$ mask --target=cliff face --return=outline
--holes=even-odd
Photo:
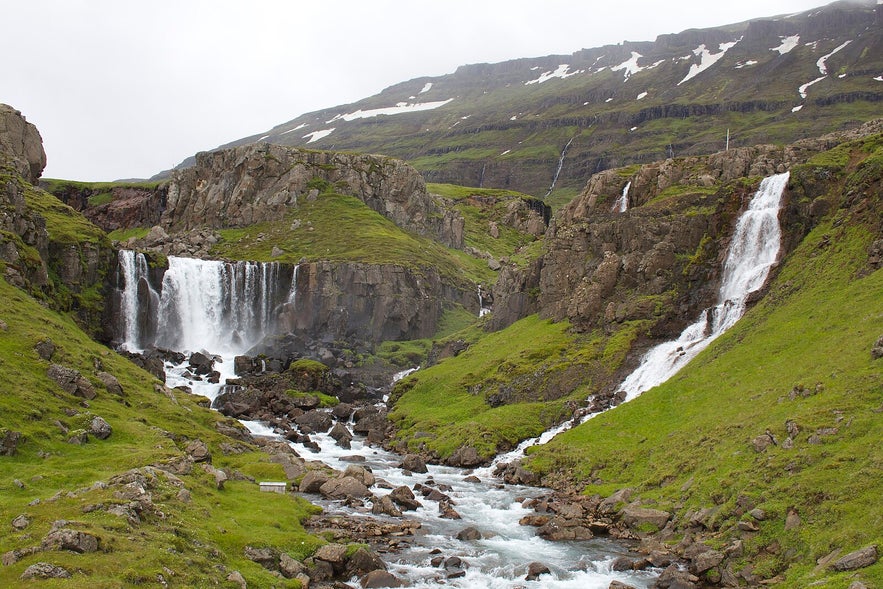
[[[259,144],[197,154],[195,166],[175,172],[169,184],[166,207],[160,219],[161,225],[170,232],[179,232],[202,226],[215,228],[242,227],[278,218],[286,209],[297,206],[299,200],[328,189],[357,198],[407,231],[434,238],[448,247],[463,248],[463,218],[448,209],[440,207],[428,193],[423,179],[418,172],[403,162],[387,157],[301,150],[274,145]]]
[[[883,131],[883,122],[876,121],[850,132],[832,134],[783,147],[764,146],[736,149],[707,156],[672,159],[644,166],[605,171],[590,177],[583,192],[555,216],[546,235],[546,253],[528,269],[504,268],[494,289],[495,307],[494,328],[501,328],[532,312],[557,320],[569,319],[578,330],[610,326],[626,321],[651,320],[655,336],[676,335],[687,321],[715,300],[720,270],[736,217],[756,187],[756,182],[747,180],[782,172],[841,142]],[[827,209],[823,204],[806,199],[799,203],[788,200],[781,214],[785,253],[794,247]],[[627,212],[619,212],[619,202],[627,185]]]
[[[101,231],[76,212],[33,184],[40,175],[45,164],[45,156],[39,134],[34,126],[26,122],[19,112],[5,105],[0,105],[0,265],[8,282],[48,302],[55,309],[75,312],[86,328],[94,334],[99,334],[103,308],[103,281],[113,263],[114,255],[109,242]]]
[[[42,143],[42,139],[36,127],[32,124],[27,122],[20,112],[5,104],[0,104],[0,152],[5,153],[16,172],[32,184],[38,180],[46,164],[46,156]]]

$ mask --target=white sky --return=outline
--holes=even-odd
[[[245,136],[259,133],[304,113],[366,98],[393,84],[417,77],[450,74],[459,65],[575,52],[580,49],[621,42],[653,40],[659,34],[722,25],[760,17],[797,12],[825,4],[825,0],[742,0],[723,2],[704,0],[603,0],[450,0],[430,2],[423,0],[322,1],[286,0],[0,0],[3,32],[0,36],[0,101],[19,109],[41,132],[49,162],[43,176],[96,181],[149,176],[176,165],[187,156]]]

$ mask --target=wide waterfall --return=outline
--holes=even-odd
[[[176,257],[168,257],[168,265],[157,288],[153,283],[147,260],[143,254],[130,251],[119,251],[119,257],[122,279],[120,302],[121,327],[119,333],[124,348],[131,350],[140,350],[153,346],[180,351],[208,350],[221,355],[234,355],[242,353],[279,327],[279,317],[286,309],[293,306],[296,289],[296,269],[276,263],[244,262],[227,262]]]

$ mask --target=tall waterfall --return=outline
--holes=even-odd
[[[696,322],[686,328],[677,339],[657,345],[644,355],[638,368],[623,381],[618,389],[626,392],[625,401],[630,401],[646,391],[668,380],[718,337],[735,324],[745,312],[748,295],[764,286],[771,268],[776,262],[781,244],[781,233],[778,217],[781,201],[789,176],[788,172],[764,178],[752,199],[747,210],[740,216],[724,263],[722,282],[718,296],[718,302],[713,308],[704,310]],[[556,435],[570,428],[572,422],[565,422],[535,438],[523,441],[514,451],[497,457],[493,464],[505,463],[520,458],[527,447],[547,443]],[[588,414],[582,418],[583,422],[597,414]]]
[[[621,193],[621,194],[614,203],[612,208],[612,212],[618,212],[622,213],[628,211],[628,195],[632,181],[628,181]]]
[[[296,271],[276,263],[242,262],[226,262],[174,257],[167,258],[169,265],[158,288],[152,286],[145,255],[121,250],[119,257],[123,280],[120,305],[123,325],[120,334],[124,347],[133,351],[153,346],[182,351],[206,350],[224,355],[242,353],[277,328],[278,317],[286,305],[293,305],[296,285]],[[143,304],[148,300],[154,301],[154,310],[146,311]]]
[[[658,345],[645,354],[639,367],[625,379],[619,389],[626,391],[626,400],[631,400],[643,392],[666,381],[713,341],[738,321],[744,313],[748,296],[763,286],[771,268],[776,261],[781,243],[781,234],[778,217],[781,200],[790,173],[782,173],[764,179],[746,211],[739,218],[724,264],[722,282],[715,307],[703,311],[698,320],[683,331],[678,339]]]

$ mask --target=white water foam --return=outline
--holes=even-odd
[[[622,191],[620,195],[614,203],[612,210],[614,212],[618,212],[622,213],[628,211],[628,195],[632,181],[628,181]]]

